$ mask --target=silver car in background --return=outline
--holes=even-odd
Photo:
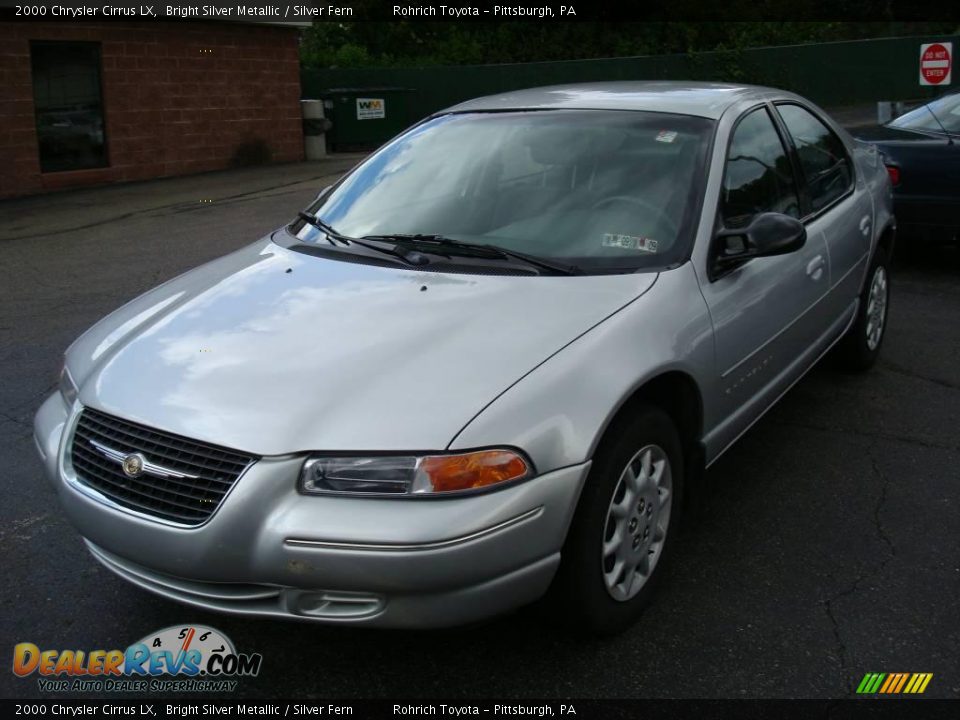
[[[881,349],[888,302],[888,262],[895,234],[889,178],[874,149],[855,141],[812,103],[786,92],[749,86],[639,82],[549,87],[480,98],[433,115],[370,155],[288,225],[247,247],[171,280],[120,308],[85,333],[67,349],[60,391],[46,400],[35,418],[36,444],[65,511],[95,558],[121,577],[152,592],[199,607],[231,613],[393,627],[436,627],[475,621],[547,596],[561,616],[581,629],[603,634],[622,630],[637,618],[670,556],[687,487],[830,349],[850,369],[868,369]]]

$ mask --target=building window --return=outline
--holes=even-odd
[[[49,42],[31,42],[31,63],[41,172],[52,172],[103,167],[108,165],[102,103],[100,47],[98,43]]]

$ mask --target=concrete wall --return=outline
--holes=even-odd
[[[224,23],[109,23],[0,22],[0,198],[66,187],[185,174],[225,168],[252,159],[293,162],[303,158],[297,30],[285,28]],[[101,43],[102,87],[108,167],[64,172],[40,173],[31,75],[30,40],[91,41]]]

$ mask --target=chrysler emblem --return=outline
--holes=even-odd
[[[159,465],[150,461],[140,452],[129,453],[112,448],[92,439],[87,442],[103,456],[112,462],[119,464],[124,475],[129,478],[135,478],[145,474],[153,477],[183,479],[199,479],[199,476]]]
[[[134,478],[140,476],[143,472],[146,461],[145,457],[139,453],[134,453],[125,456],[121,463],[122,470],[127,477]]]

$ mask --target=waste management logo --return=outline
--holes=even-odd
[[[124,649],[102,650],[41,650],[35,643],[23,642],[14,646],[13,673],[22,678],[38,675],[38,689],[43,692],[229,692],[235,690],[240,677],[255,677],[261,669],[262,655],[258,653],[238,653],[229,637],[214,628],[199,625],[169,627],[147,636]]]
[[[357,120],[374,119],[381,119],[385,118],[385,100],[382,98],[357,98],[356,101]]]

